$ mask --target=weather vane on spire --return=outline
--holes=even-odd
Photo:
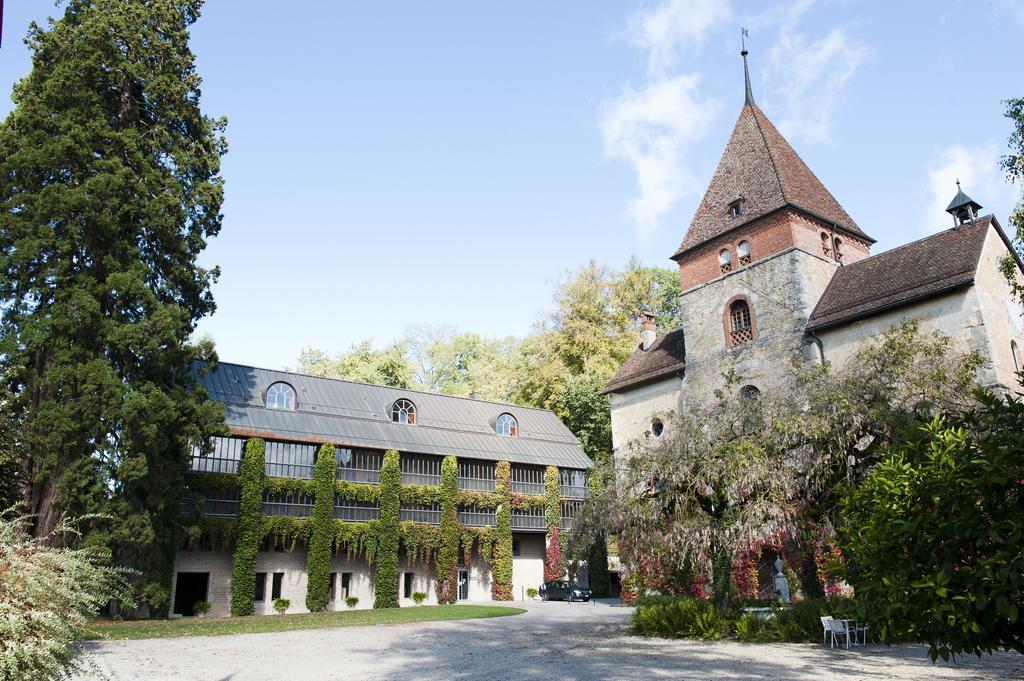
[[[747,29],[741,27],[741,47],[742,45],[741,55],[743,59],[744,67],[745,91],[745,104],[753,104],[754,102],[750,80],[749,71],[747,63],[747,58],[748,52],[745,45],[745,38],[750,36]]]

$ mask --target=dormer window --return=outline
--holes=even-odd
[[[722,249],[719,254],[720,272],[725,273],[731,271],[731,253],[729,249]]]
[[[393,422],[397,423],[413,425],[416,423],[416,409],[414,404],[410,400],[402,398],[398,400],[393,404],[391,412],[391,418]]]
[[[749,242],[745,241],[741,241],[738,245],[737,250],[740,266],[744,266],[749,265],[751,261],[750,248]]]
[[[267,408],[273,409],[294,410],[296,403],[294,390],[289,384],[282,382],[278,382],[271,385],[267,390],[265,402]]]
[[[743,213],[742,205],[746,199],[740,194],[736,199],[729,203],[728,208],[728,214],[730,219],[734,219],[740,217]]]
[[[495,426],[495,430],[498,435],[509,437],[518,437],[518,427],[517,420],[511,414],[503,413],[498,418]]]

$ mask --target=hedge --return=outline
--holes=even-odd
[[[513,565],[511,519],[512,506],[511,499],[511,470],[509,461],[501,461],[496,464],[495,481],[496,494],[501,498],[496,514],[495,539],[493,547],[492,594],[494,600],[508,601],[513,599],[512,588]]]
[[[377,609],[399,607],[398,592],[398,559],[400,532],[401,475],[399,453],[395,450],[387,450],[380,473],[379,494],[380,509],[379,532],[377,547],[377,565],[375,573],[375,599],[373,607]]]
[[[453,456],[446,456],[442,463],[440,489],[441,518],[440,523],[440,545],[437,555],[435,570],[437,600],[439,604],[454,604],[457,599],[458,565],[460,537],[460,530],[458,522],[458,503],[459,499],[457,458]]]
[[[310,522],[311,528],[307,557],[307,581],[306,608],[311,612],[319,612],[327,609],[332,551],[334,510],[335,476],[337,466],[334,445],[329,442],[321,446],[314,468],[313,484],[315,496]]]
[[[239,474],[240,498],[237,525],[237,538],[232,568],[231,597],[230,611],[233,616],[254,615],[254,608],[257,552],[263,535],[262,499],[264,487],[265,442],[260,438],[251,438],[246,443]]]

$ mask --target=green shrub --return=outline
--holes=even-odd
[[[743,613],[735,622],[735,631],[737,639],[744,642],[759,642],[771,640],[768,636],[770,629],[770,620],[759,616],[754,613]]]
[[[380,502],[380,519],[378,523],[379,534],[375,575],[375,592],[374,609],[399,607],[398,590],[398,556],[400,537],[400,511],[401,479],[399,452],[395,450],[387,450],[380,474],[379,492]]]
[[[273,600],[273,607],[278,613],[283,615],[287,611],[291,604],[289,599],[282,598],[278,598]]]
[[[307,555],[307,572],[308,578],[306,600],[306,607],[311,612],[319,612],[327,609],[335,515],[334,510],[335,479],[337,467],[334,444],[326,443],[320,449],[314,468],[313,486],[314,494],[314,504],[310,520],[311,530]]]
[[[345,599],[346,606],[349,608],[355,608],[358,604],[359,600],[358,597],[350,596]]]
[[[257,552],[263,536],[262,500],[265,474],[265,442],[258,438],[251,438],[246,443],[239,474],[240,488],[240,499],[237,523],[237,538],[232,568],[230,615],[243,616],[254,614],[254,608]]]
[[[193,611],[198,615],[204,615],[208,613],[212,607],[209,601],[202,600],[196,602],[193,606]]]
[[[424,602],[427,597],[427,594],[423,592],[414,592],[412,595],[412,599],[416,605],[420,605]]]
[[[512,502],[511,487],[511,470],[509,461],[500,461],[496,464],[495,481],[495,492],[501,500],[496,513],[495,539],[493,548],[492,583],[492,596],[494,600],[509,601],[513,599],[512,588],[513,565],[511,519]]]
[[[533,599],[537,597],[539,592],[536,588],[528,588],[527,590],[526,588],[526,593],[527,597]]]
[[[439,604],[450,604],[456,602],[457,596],[458,565],[460,538],[460,529],[458,521],[458,501],[459,497],[458,480],[458,465],[456,457],[447,455],[442,462],[440,487],[440,532],[441,540],[437,554],[435,567],[437,600]]]
[[[706,640],[719,640],[730,632],[730,624],[727,618],[722,615],[711,601],[682,597],[642,597],[637,599],[636,609],[632,621],[633,632],[641,635],[674,638],[694,638]]]
[[[81,649],[80,642],[93,628],[88,620],[111,601],[131,602],[131,591],[125,579],[125,571],[109,567],[109,552],[94,546],[85,548],[62,548],[49,546],[42,540],[35,540],[29,532],[32,519],[0,513],[0,679],[61,679],[76,677],[76,672],[90,671],[79,656]],[[77,537],[78,531],[68,522],[62,522],[55,531],[58,536]]]

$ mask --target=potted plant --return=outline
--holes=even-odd
[[[412,594],[412,598],[417,606],[421,605],[427,598],[427,594],[423,592],[415,592]]]
[[[345,599],[346,606],[351,609],[356,607],[359,601],[358,597],[350,596]]]
[[[196,602],[193,606],[193,610],[195,614],[198,618],[204,618],[211,609],[211,603],[205,600],[201,600]]]
[[[538,590],[535,588],[526,588],[526,595],[533,601],[538,595]]]
[[[278,598],[273,601],[273,607],[278,613],[283,615],[287,610],[290,606],[290,600],[283,598]]]

